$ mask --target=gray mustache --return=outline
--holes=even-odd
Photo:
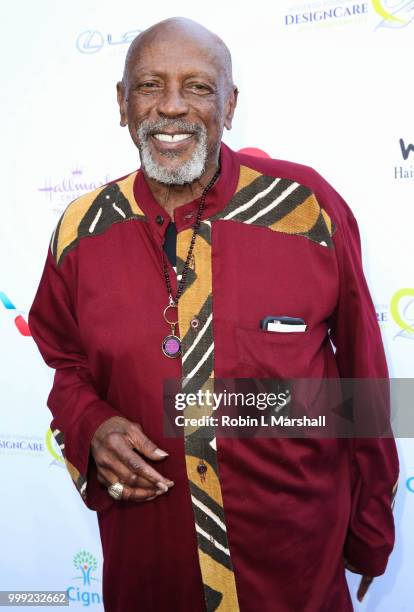
[[[175,120],[161,119],[157,121],[144,120],[138,127],[137,134],[140,139],[144,140],[149,136],[158,133],[164,129],[179,130],[187,133],[191,133],[199,135],[205,133],[207,128],[202,124],[192,123],[181,120]]]

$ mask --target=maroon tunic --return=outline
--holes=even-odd
[[[71,475],[89,508],[97,510],[104,557],[103,582],[105,609],[110,612],[202,612],[205,607],[183,441],[162,436],[163,380],[182,376],[182,360],[163,357],[160,346],[168,330],[161,314],[168,300],[160,259],[169,216],[153,197],[140,171],[75,200],[66,210],[53,234],[40,284],[29,314],[30,329],[44,359],[56,372],[48,403],[53,415],[52,430],[63,451]],[[205,316],[214,315],[210,331],[214,344],[207,356],[216,377],[388,377],[376,315],[362,270],[358,229],[352,213],[334,189],[311,168],[287,162],[239,155],[222,144],[220,178],[207,197],[202,226],[210,230],[209,262],[195,259],[195,274],[211,274],[212,294]],[[399,469],[394,440],[219,439],[216,446],[228,539],[241,612],[344,612],[352,609],[344,571],[344,558],[368,576],[383,574],[395,539],[391,504]],[[145,433],[171,456],[156,468],[176,483],[170,492],[147,504],[115,502],[98,482],[89,451],[91,436],[105,419],[118,414],[141,424]],[[308,325],[306,334],[274,334],[270,342],[258,328],[258,322],[269,313],[302,317]],[[188,248],[188,230],[194,221],[198,200],[175,209],[179,270]],[[336,347],[335,355],[328,337],[328,328]],[[201,326],[209,324],[200,312]]]

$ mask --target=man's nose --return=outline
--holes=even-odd
[[[158,102],[158,113],[163,116],[170,117],[175,117],[185,115],[188,111],[188,104],[184,96],[183,92],[179,86],[173,86],[169,86],[164,88]]]

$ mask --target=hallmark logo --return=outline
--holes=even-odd
[[[38,191],[43,192],[48,202],[53,205],[52,211],[61,214],[68,204],[85,193],[92,191],[104,185],[110,181],[109,174],[102,179],[91,179],[83,176],[83,169],[76,167],[67,176],[60,180],[56,181],[49,179],[45,180],[44,186],[38,188]]]

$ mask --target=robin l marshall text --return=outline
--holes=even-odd
[[[180,415],[175,418],[175,425],[179,427],[216,427],[220,425],[223,427],[267,427],[272,426],[295,427],[325,427],[326,423],[326,418],[324,414],[316,418],[310,418],[306,416],[298,418],[291,418],[283,416],[270,416],[270,421],[262,414],[260,418],[247,416],[242,416],[232,417],[224,415],[220,417],[206,416],[195,418],[190,418]]]

